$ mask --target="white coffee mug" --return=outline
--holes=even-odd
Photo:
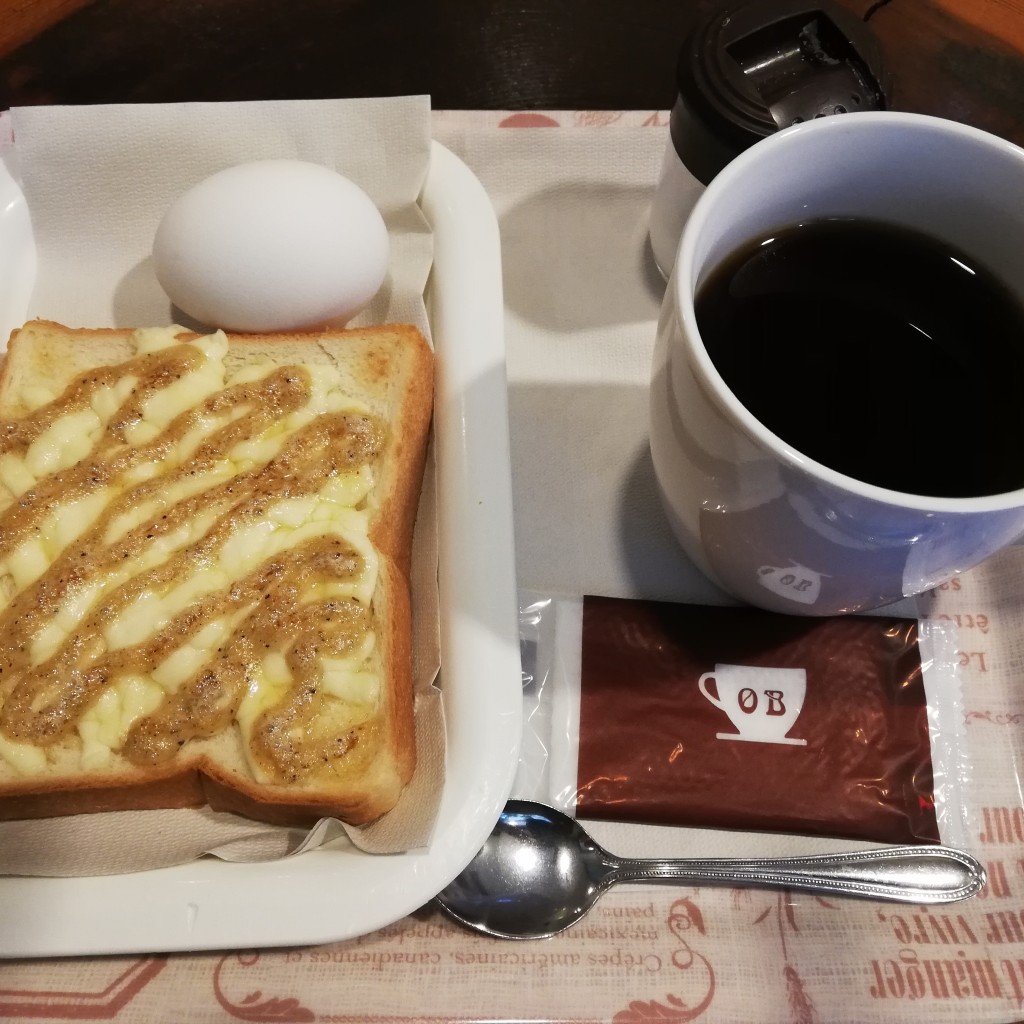
[[[801,454],[760,423],[737,399],[715,368],[701,340],[694,311],[694,294],[713,268],[744,243],[780,227],[827,217],[861,217],[913,228],[947,242],[997,271],[1017,299],[1024,305],[1024,149],[971,127],[923,115],[884,112],[829,117],[788,128],[746,150],[719,173],[696,203],[682,236],[658,324],[651,388],[651,450],[658,485],[671,526],[689,557],[719,586],[748,603],[791,614],[830,615],[866,610],[926,591],[981,562],[1024,534],[1024,489],[980,498],[924,498],[857,481]],[[915,444],[942,442],[921,437],[926,425],[896,421],[892,432],[906,439],[910,459]],[[971,430],[969,399],[949,429]],[[1007,441],[1007,458],[1024,459],[1024,444]],[[948,396],[935,396],[937,414]]]

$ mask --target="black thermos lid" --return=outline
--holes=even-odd
[[[753,0],[747,3],[731,3],[693,27],[681,49],[677,70],[678,97],[671,113],[670,130],[676,152],[695,177],[706,185],[733,157],[762,138],[795,123],[833,114],[886,109],[888,104],[881,53],[877,40],[864,21],[828,0]]]

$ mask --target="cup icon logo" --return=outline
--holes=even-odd
[[[716,664],[715,669],[700,676],[698,686],[702,695],[710,702],[725,712],[737,732],[716,733],[718,739],[790,745],[807,745],[806,739],[791,738],[787,735],[801,712],[806,692],[806,670],[802,668],[781,668]]]
[[[758,583],[775,594],[800,604],[813,605],[818,601],[821,589],[822,574],[801,565],[793,564],[787,567],[764,565],[758,569]]]

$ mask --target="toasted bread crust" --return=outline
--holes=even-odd
[[[369,533],[380,560],[372,607],[384,678],[383,711],[375,756],[366,772],[339,785],[264,785],[247,774],[236,736],[230,751],[224,742],[202,740],[191,754],[187,747],[168,763],[145,769],[125,762],[107,771],[52,778],[46,774],[19,776],[0,759],[0,820],[107,811],[207,805],[277,824],[305,824],[326,815],[357,824],[372,821],[393,807],[415,767],[409,577],[413,529],[426,454],[433,395],[433,355],[418,329],[405,324],[382,327],[300,334],[230,336],[227,362],[237,365],[267,357],[280,364],[330,362],[338,368],[356,396],[388,423],[388,441],[377,465]],[[13,333],[0,375],[0,420],[18,419],[26,414],[25,387],[32,382],[62,388],[84,369],[123,361],[134,354],[131,331],[115,329],[72,329],[46,321],[36,321]],[[182,331],[181,340],[197,337]]]

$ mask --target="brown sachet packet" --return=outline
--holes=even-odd
[[[573,709],[579,708],[569,758],[555,756],[550,782],[553,802],[583,818],[817,835],[896,843],[964,843],[962,715],[954,635],[945,624],[876,615],[823,618],[790,617],[748,608],[706,607],[588,597],[583,602],[578,696],[563,700],[555,717],[571,722]],[[566,778],[565,766],[575,761],[575,779]]]

